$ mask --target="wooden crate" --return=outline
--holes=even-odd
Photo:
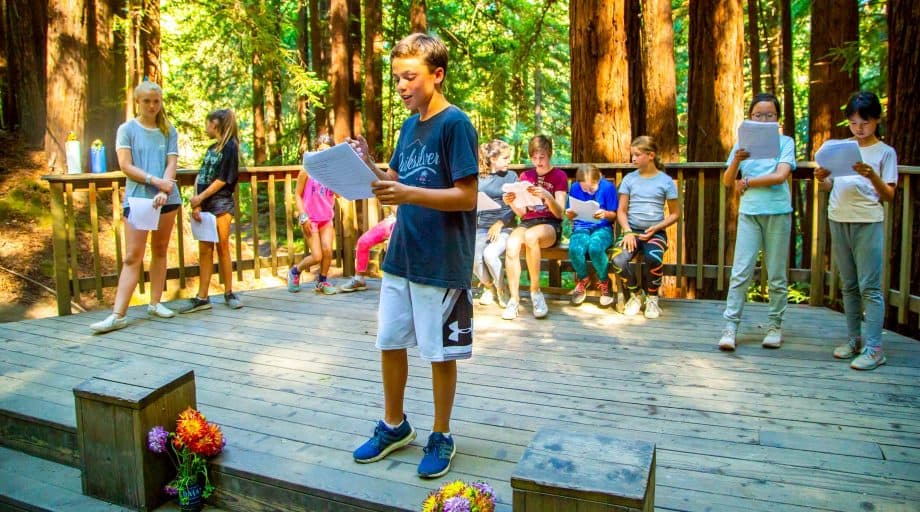
[[[556,429],[541,429],[529,445],[511,477],[513,493],[513,508],[515,512],[567,511],[578,512],[650,512],[654,510],[655,463],[655,444],[643,441],[618,439],[614,437],[595,433],[575,432]]]
[[[160,425],[171,431],[175,430],[177,415],[188,407],[197,407],[194,374],[192,369],[144,362],[132,362],[86,381],[73,388],[76,403],[77,437],[82,461],[82,484],[84,494],[143,511],[153,510],[164,501],[163,486],[175,476],[175,470],[165,454],[153,454],[147,447],[147,433],[154,426]]]

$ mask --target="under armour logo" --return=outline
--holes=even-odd
[[[451,334],[448,336],[448,340],[454,342],[459,342],[459,338],[461,334],[467,335],[471,335],[472,331],[472,326],[464,328],[459,328],[459,321],[454,321],[447,326],[451,330]]]

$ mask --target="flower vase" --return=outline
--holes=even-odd
[[[180,507],[180,511],[185,512],[198,512],[203,509],[204,501],[202,496],[203,488],[199,482],[194,482],[187,487],[179,490],[178,496]]]

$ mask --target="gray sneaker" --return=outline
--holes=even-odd
[[[225,303],[229,308],[234,309],[239,309],[243,307],[243,304],[239,298],[232,292],[231,292],[224,295]]]
[[[211,309],[212,305],[209,298],[202,299],[197,297],[189,299],[187,303],[183,306],[179,308],[178,312],[181,314],[185,314]]]
[[[104,320],[91,324],[90,327],[95,333],[100,334],[120,329],[127,327],[128,323],[126,316],[119,317],[113,313],[104,319]]]
[[[879,347],[873,347],[865,346],[859,356],[854,359],[851,363],[851,368],[858,370],[872,370],[886,363],[886,359],[881,348]]]
[[[175,312],[161,303],[158,303],[154,305],[152,304],[148,305],[147,311],[148,315],[157,317],[162,318],[171,318],[175,316]]]
[[[762,341],[762,347],[767,348],[780,348],[782,344],[783,340],[781,328],[777,326],[772,326],[768,328],[767,333]]]
[[[518,301],[514,300],[509,300],[502,314],[502,318],[505,320],[512,320],[518,317],[518,313],[519,305]]]
[[[626,302],[623,314],[629,316],[634,316],[638,314],[641,309],[642,305],[642,300],[640,292],[632,292],[632,293],[628,301]]]
[[[720,350],[725,351],[734,351],[736,344],[736,330],[730,327],[726,327],[722,332],[722,335],[719,341],[718,346]]]
[[[544,295],[541,291],[537,291],[532,294],[531,299],[533,306],[533,314],[535,318],[542,318],[546,316],[548,312],[548,306],[545,299]]]
[[[851,359],[856,356],[862,351],[863,345],[862,339],[859,337],[852,337],[848,339],[847,343],[836,347],[833,352],[833,356],[838,359]]]
[[[352,277],[349,282],[339,288],[340,291],[346,293],[365,290],[368,288],[364,279],[359,279],[356,277]]]

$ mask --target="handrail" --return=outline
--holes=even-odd
[[[103,288],[115,287],[123,253],[121,205],[125,176],[120,171],[99,174],[51,175],[42,177],[50,187],[53,230],[54,272],[59,314],[69,314],[71,297],[79,300],[80,294],[94,291],[101,300]],[[668,251],[665,269],[671,276],[671,293],[676,296],[723,296],[732,261],[736,208],[719,178],[725,164],[720,162],[667,163],[664,170],[677,181],[682,214],[678,223],[669,229],[668,236],[674,250]],[[247,271],[257,278],[267,269],[279,276],[279,270],[294,261],[294,239],[299,236],[293,217],[292,191],[301,166],[241,167],[234,224],[235,251],[234,266],[239,280]],[[812,178],[815,162],[801,161],[790,177],[796,219],[791,242],[800,249],[790,261],[789,274],[793,280],[810,284],[812,305],[835,305],[839,298],[836,264],[830,252],[826,210],[827,195],[818,191]],[[891,257],[884,262],[884,292],[889,308],[889,325],[903,325],[920,312],[920,297],[912,293],[910,279],[912,254],[917,250],[911,183],[920,172],[920,166],[901,166],[896,201],[886,204],[885,243]],[[336,218],[336,262],[347,274],[353,272],[354,248],[358,236],[382,218],[382,210],[374,199],[351,202],[339,200]],[[185,264],[186,240],[181,229],[177,231],[178,261],[171,261],[166,278],[184,288],[188,277],[198,276],[197,264]],[[635,167],[629,164],[597,163],[605,176],[617,183]],[[194,186],[197,170],[181,169],[176,175],[181,191]],[[114,247],[115,261],[102,261],[100,245],[108,235]],[[571,180],[579,164],[560,164]],[[145,272],[140,282],[142,294],[149,275]],[[512,165],[515,172],[527,168],[523,165]],[[177,223],[182,226],[182,208]],[[560,275],[557,267],[551,277]]]

